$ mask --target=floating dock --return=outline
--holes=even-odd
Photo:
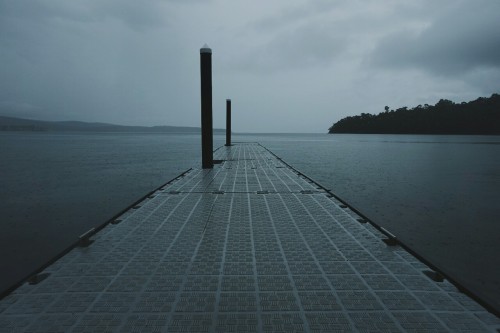
[[[498,332],[500,320],[454,286],[406,251],[388,234],[380,231],[320,186],[295,170],[259,144],[239,144],[217,149],[214,169],[193,169],[161,188],[116,220],[94,234],[82,237],[81,244],[0,301],[0,332],[350,332]]]

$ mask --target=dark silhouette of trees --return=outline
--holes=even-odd
[[[387,105],[385,111],[376,115],[364,113],[357,116],[352,116],[344,118],[332,125],[329,129],[329,133],[407,134],[479,134],[500,135],[500,94],[494,94],[488,98],[481,97],[473,101],[456,104],[450,100],[442,99],[434,106],[426,104],[417,106],[413,108],[403,107],[392,111]]]

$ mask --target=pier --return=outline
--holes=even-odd
[[[356,332],[496,332],[500,327],[499,319],[404,249],[393,236],[373,225],[318,184],[296,170],[258,143],[234,143],[230,146],[223,146],[215,151],[213,169],[194,168],[160,188],[100,230],[83,235],[79,245],[40,272],[0,301],[0,332]]]

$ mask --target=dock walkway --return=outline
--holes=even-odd
[[[33,284],[25,283],[0,302],[0,332],[343,332],[348,331],[371,332],[495,332],[500,326],[499,320],[447,281],[435,282],[422,272],[430,269],[399,246],[390,246],[382,241],[386,236],[369,223],[360,223],[361,218],[319,186],[291,168],[260,145],[248,143],[218,148],[214,157],[222,161],[211,170],[194,169],[160,189],[121,217],[92,236],[94,242],[87,247],[76,247],[38,275],[40,282]]]

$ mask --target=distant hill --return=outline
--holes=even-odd
[[[76,121],[64,121],[56,122],[35,120],[10,117],[0,116],[0,131],[39,131],[62,132],[126,132],[149,133],[200,133],[201,129],[197,127],[157,126],[148,127],[144,126],[126,126],[103,123],[92,123]],[[225,133],[225,129],[214,129],[214,133]]]
[[[442,99],[435,105],[419,105],[410,109],[405,107],[390,111],[386,105],[385,111],[376,115],[364,113],[360,115],[343,118],[329,128],[329,133],[400,134],[467,134],[500,135],[500,95],[494,94],[488,98],[481,97],[473,101],[456,104],[451,101]]]

